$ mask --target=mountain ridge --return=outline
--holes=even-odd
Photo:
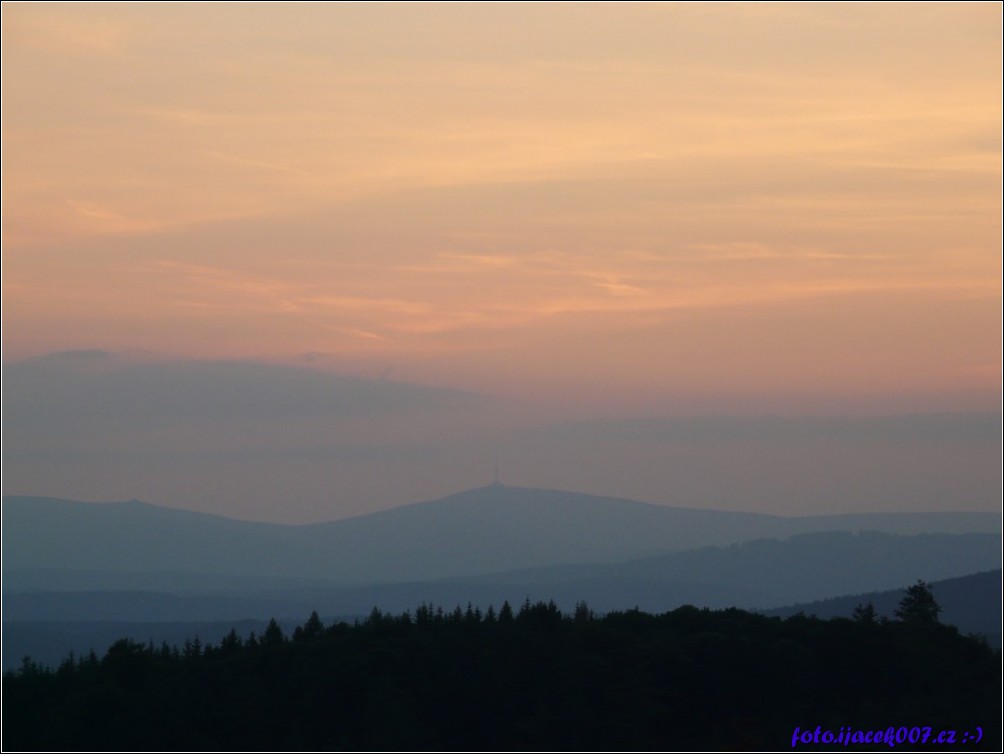
[[[3,496],[3,565],[5,573],[43,569],[93,571],[208,573],[265,578],[321,579],[340,584],[398,582],[484,575],[523,568],[582,563],[609,563],[764,538],[779,538],[821,529],[855,531],[872,529],[894,533],[1000,533],[1000,519],[993,514],[953,513],[852,514],[826,517],[784,517],[752,513],[663,506],[634,500],[493,484],[440,498],[331,522],[292,525],[248,521],[136,501],[85,503],[57,498]]]
[[[473,497],[477,494],[492,491],[504,491],[511,494],[529,493],[588,500],[596,500],[663,510],[742,516],[759,519],[813,521],[825,521],[871,517],[878,519],[887,517],[891,519],[909,516],[952,519],[963,518],[984,519],[999,518],[999,512],[974,509],[960,510],[906,511],[870,511],[854,513],[829,513],[798,515],[752,512],[726,508],[686,506],[650,502],[624,497],[549,488],[526,487],[494,482],[430,499],[411,502],[375,511],[350,515],[345,517],[302,523],[246,519],[167,504],[154,503],[134,498],[124,500],[88,501],[56,496],[16,494],[3,494],[2,499],[5,507],[8,501],[26,501],[126,509],[133,508],[187,514],[245,524],[284,527],[293,529],[332,525],[354,520],[381,516],[410,509],[433,506]]]
[[[936,601],[942,609],[939,620],[958,627],[963,633],[983,634],[994,647],[1001,647],[1002,569],[995,569],[935,581],[928,584]],[[837,617],[851,617],[856,606],[871,603],[879,618],[893,619],[900,602],[906,593],[906,587],[901,588],[844,595],[763,610],[767,616],[788,617],[800,613],[825,619]]]

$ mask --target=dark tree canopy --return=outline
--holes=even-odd
[[[243,640],[233,631],[216,646],[192,640],[183,652],[122,639],[104,656],[69,657],[54,672],[26,658],[20,670],[3,677],[3,750],[447,750],[788,750],[795,726],[874,729],[895,725],[928,725],[965,732],[982,725],[985,738],[965,750],[1000,750],[1000,654],[934,619],[937,613],[925,584],[910,588],[900,621],[824,620],[800,615],[784,620],[737,610],[709,610],[687,606],[656,616],[636,609],[598,617],[582,602],[567,616],[552,602],[524,603],[516,613],[511,606],[444,610],[427,605],[398,617],[375,609],[365,621],[325,625],[315,613],[287,638],[274,620],[259,638]],[[934,621],[918,629],[915,615]]]
[[[872,602],[868,602],[867,604],[860,604],[856,606],[853,612],[852,617],[855,621],[863,623],[875,623],[877,620],[877,612]]]
[[[929,585],[922,580],[918,580],[916,584],[908,588],[895,613],[896,618],[904,622],[919,624],[937,623],[941,609],[936,601]]]

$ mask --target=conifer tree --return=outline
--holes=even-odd
[[[865,604],[860,604],[856,606],[852,614],[852,618],[857,622],[871,624],[876,622],[877,618],[877,614],[872,601]]]
[[[263,633],[261,639],[261,645],[270,646],[281,644],[285,642],[285,636],[281,628],[278,624],[274,617],[272,618]]]
[[[916,584],[908,588],[895,613],[896,617],[900,620],[907,623],[936,623],[941,609],[935,600],[929,585],[922,580],[918,580]]]
[[[498,619],[500,623],[507,623],[512,622],[514,617],[512,608],[506,599],[500,609]]]

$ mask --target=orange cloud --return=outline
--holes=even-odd
[[[820,377],[805,361],[832,367],[825,384],[949,384],[992,384],[999,347],[999,316],[980,318],[1000,300],[1000,66],[999,9],[992,6],[757,6],[496,7],[444,10],[416,36],[417,10],[397,5],[391,15],[367,6],[314,6],[302,14],[267,6],[191,8],[142,5],[52,9],[30,5],[4,5],[4,308],[18,325],[4,335],[9,353],[35,353],[62,347],[142,347],[185,353],[248,355],[324,352],[399,364],[399,374],[468,385],[515,375],[531,384],[589,381],[630,386],[772,385],[783,392]],[[816,319],[834,330],[831,356],[797,328]],[[899,340],[891,344],[877,335],[887,322]],[[837,338],[840,321],[859,338]]]

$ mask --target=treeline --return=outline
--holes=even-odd
[[[890,726],[929,726],[934,730],[983,731],[982,741],[965,749],[1000,750],[1001,655],[951,627],[906,613],[897,621],[877,620],[865,609],[853,619],[771,618],[735,609],[714,611],[686,606],[658,616],[630,610],[597,617],[583,604],[566,616],[554,604],[525,602],[521,608],[440,610],[427,605],[397,617],[375,610],[365,621],[325,626],[316,613],[287,636],[274,620],[260,636],[231,634],[215,646],[191,640],[182,647],[152,646],[121,639],[103,656],[68,657],[57,669],[42,668],[29,661],[3,679],[3,750],[686,750],[789,749],[794,729],[886,729]]]

